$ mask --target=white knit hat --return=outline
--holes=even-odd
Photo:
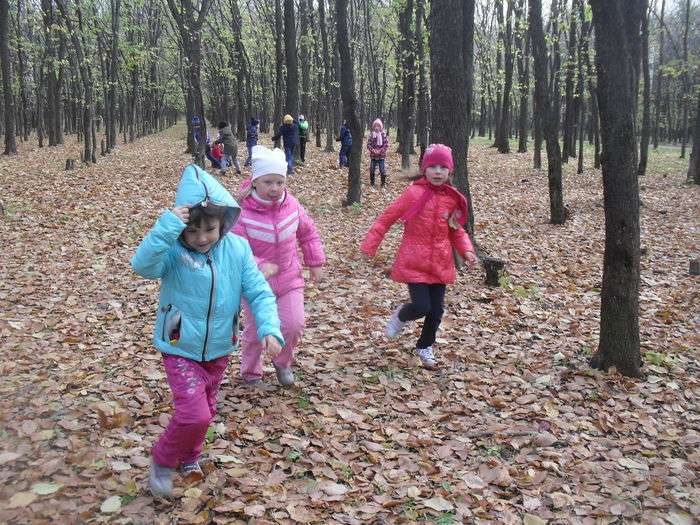
[[[252,172],[251,181],[259,177],[270,174],[279,175],[286,177],[287,169],[287,164],[284,152],[278,148],[271,150],[261,145],[257,145],[252,147],[252,155],[251,159],[252,165]]]

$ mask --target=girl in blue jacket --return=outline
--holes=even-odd
[[[175,207],[163,213],[139,246],[132,260],[133,269],[144,278],[161,280],[160,297],[153,339],[155,346],[161,353],[174,404],[174,413],[166,430],[152,450],[149,487],[154,496],[170,496],[172,492],[172,475],[178,467],[183,475],[203,476],[198,461],[208,427],[216,412],[216,397],[231,353],[235,351],[241,295],[245,296],[254,315],[258,338],[268,354],[277,355],[284,344],[280,329],[275,297],[255,262],[248,242],[242,238],[228,233],[240,214],[240,207],[224,187],[209,174],[193,164],[185,168],[176,195]]]

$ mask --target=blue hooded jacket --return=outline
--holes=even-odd
[[[145,278],[161,280],[160,297],[153,338],[156,348],[163,353],[177,355],[201,362],[214,360],[235,351],[241,293],[247,298],[254,316],[259,340],[271,334],[284,346],[276,304],[276,299],[263,275],[258,268],[247,240],[230,233],[224,234],[205,255],[185,246],[179,237],[187,225],[169,209],[163,213],[140,244],[131,262],[135,271]],[[226,189],[210,175],[192,163],[184,169],[176,195],[176,206],[201,204],[208,202],[227,207],[221,231],[228,232],[236,221],[240,213],[240,207]]]

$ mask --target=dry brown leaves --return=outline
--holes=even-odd
[[[508,275],[499,289],[484,288],[480,272],[464,272],[449,291],[437,352],[443,366],[434,374],[420,369],[412,352],[412,335],[388,342],[381,333],[389,309],[407,296],[404,288],[386,278],[400,229],[392,230],[375,261],[365,264],[356,249],[369,224],[402,188],[395,155],[389,159],[390,186],[386,192],[365,187],[362,207],[342,209],[347,173],[333,168],[336,156],[310,147],[309,162],[290,179],[290,186],[317,221],[329,255],[329,279],[318,288],[307,287],[307,330],[298,358],[298,386],[280,389],[270,373],[262,390],[245,389],[235,359],[222,389],[219,413],[205,450],[205,480],[177,484],[177,497],[172,503],[154,502],[145,488],[149,449],[168,421],[169,392],[150,339],[158,285],[138,278],[128,264],[136,245],[162,208],[170,205],[185,157],[179,129],[118,148],[97,165],[68,173],[60,170],[67,156],[77,157],[78,144],[50,149],[21,145],[21,157],[0,158],[0,188],[6,215],[0,219],[3,264],[0,270],[0,437],[0,523],[88,522],[141,523],[528,523],[692,523],[700,513],[698,431],[698,279],[687,276],[688,260],[699,253],[697,232],[698,188],[685,187],[683,171],[667,168],[662,156],[643,181],[641,323],[642,351],[647,354],[646,379],[635,381],[589,370],[585,359],[596,348],[603,239],[602,191],[599,171],[577,176],[566,166],[565,195],[573,217],[562,227],[549,226],[546,175],[530,169],[530,155],[500,155],[484,146],[472,145],[470,167],[478,243],[493,255],[507,260]],[[226,186],[235,191],[240,181],[229,178]]]

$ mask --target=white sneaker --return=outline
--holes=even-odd
[[[399,312],[403,305],[399,305],[393,312],[387,322],[385,329],[385,335],[390,338],[394,338],[398,336],[401,332],[405,326],[406,322],[401,322],[398,316]]]
[[[173,487],[172,480],[174,470],[175,469],[159,465],[151,458],[149,478],[149,487],[150,491],[154,497],[168,497],[172,496]]]
[[[416,352],[421,361],[424,368],[431,369],[435,368],[437,364],[437,361],[434,355],[433,350],[431,346],[425,348],[419,348]]]

